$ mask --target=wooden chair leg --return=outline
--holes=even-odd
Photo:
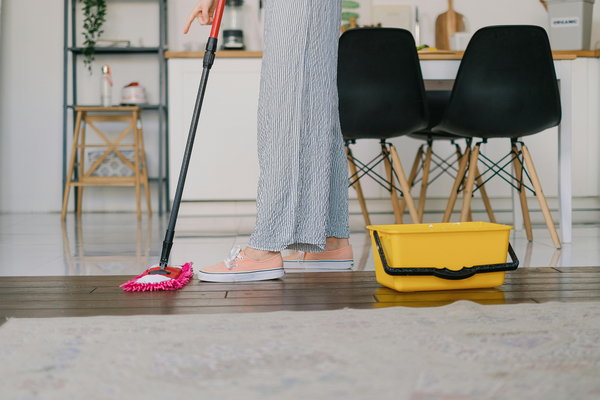
[[[423,150],[423,146],[420,146],[417,152],[408,181],[408,186],[412,189],[414,182],[416,178],[419,166],[421,161]],[[406,208],[406,202],[405,197],[403,197],[400,204],[400,212],[403,216]]]
[[[76,244],[78,249],[79,261],[83,264],[83,268],[86,268],[87,265],[85,261],[84,239],[83,232],[83,227],[82,220],[80,216],[77,216],[76,219],[75,227],[77,234],[77,239]]]
[[[469,218],[469,214],[473,192],[473,189],[477,172],[477,164],[479,156],[479,145],[476,145],[470,157],[470,163],[468,177],[465,189],[460,222],[468,222]]]
[[[464,155],[460,158],[459,165],[459,169],[457,173],[457,177],[454,183],[444,216],[443,221],[445,223],[449,222],[458,196],[458,191],[461,184],[463,180],[471,150],[470,147],[466,147]]]
[[[371,223],[365,200],[360,182],[360,180],[356,179],[353,185],[354,189],[356,190],[359,202],[363,216],[366,226],[372,225]],[[348,163],[351,176],[357,176],[357,171],[353,156],[350,147],[346,144],[346,150],[348,159]]]
[[[473,221],[472,214],[472,198],[474,197],[471,197],[471,204],[469,207],[467,215],[467,222],[471,222]],[[466,175],[463,181],[463,187],[466,187],[467,181],[467,177]],[[464,190],[463,193],[463,201],[464,203],[465,194]],[[461,214],[462,216],[462,212],[461,210]]]
[[[393,182],[393,178],[392,167],[389,158],[389,152],[385,143],[382,143],[382,152],[384,156],[384,162],[387,173],[387,177],[390,184],[391,200],[395,216],[396,224],[403,224],[402,215],[400,212],[400,206],[396,189],[394,187]]]
[[[143,131],[140,125],[137,125],[139,134],[139,140],[141,148],[141,158],[143,167],[142,168],[142,181],[144,185],[145,189],[145,193],[147,204],[147,208],[148,216],[152,216],[152,211],[150,193],[148,179],[147,163],[146,159],[145,148],[144,144]]]
[[[489,219],[491,223],[497,223],[487,192],[485,188],[483,180],[480,175],[479,169],[477,167],[476,171],[477,179],[477,184],[483,200]]]
[[[80,149],[79,172],[79,177],[83,177],[85,172],[85,160],[84,147],[81,147]],[[77,204],[77,215],[81,217],[82,209],[82,203],[83,191],[84,187],[79,185],[78,189]],[[86,135],[86,125],[84,120],[82,124],[81,131],[81,142],[82,146],[85,145]]]
[[[544,193],[543,193],[541,185],[530,154],[526,145],[522,145],[521,148],[530,177],[546,222],[549,231],[555,246],[559,250],[562,246],[553,221],[550,212]]]
[[[526,230],[527,239],[531,242],[533,240],[532,227],[528,206],[526,194],[526,190],[522,184],[518,182],[520,202],[525,226]],[[524,179],[523,167],[519,158],[520,153],[516,145],[513,145],[512,149],[516,157],[513,161],[514,169],[517,179]]]
[[[471,208],[469,208],[467,218],[467,222],[473,222],[473,220]]]
[[[456,151],[458,159],[459,160],[461,159],[462,155],[460,148],[457,144],[456,146]],[[469,210],[468,216],[468,220],[470,223],[473,219],[472,218],[472,212],[470,208]],[[463,180],[463,184],[465,182],[464,178]],[[479,176],[479,173],[478,174]]]
[[[550,268],[556,268],[560,259],[561,254],[561,250],[557,249],[554,253],[550,262],[549,265]]]
[[[413,223],[418,223],[419,221],[418,213],[415,206],[410,190],[411,188],[406,179],[406,177],[395,147],[392,145],[390,146],[392,158],[402,191],[406,200],[407,205]]]
[[[426,195],[428,187],[429,173],[431,164],[432,152],[432,145],[429,143],[424,164],[421,185],[419,200],[418,212],[419,222],[422,223],[423,221],[423,217],[426,199]]]
[[[71,155],[67,176],[67,179],[65,183],[63,203],[61,218],[61,221],[65,221],[68,204],[69,195],[72,181],[72,175],[73,173],[77,150],[77,146],[79,138],[80,127],[83,114],[80,110],[77,114],[75,126],[75,130]]]
[[[528,242],[526,247],[526,251],[523,263],[522,267],[527,268],[531,266],[531,261],[533,250],[533,244],[532,242]]]
[[[75,263],[72,255],[70,249],[70,242],[69,242],[67,229],[65,221],[61,221],[62,234],[63,238],[63,246],[64,256],[66,260],[68,267],[68,275],[76,275],[75,267]]]
[[[80,216],[81,216],[82,212],[82,203],[83,191],[84,187],[83,186],[79,186],[78,188],[77,203],[77,215]]]
[[[135,185],[136,193],[137,213],[137,217],[139,221],[141,218],[141,204],[140,171],[140,159],[139,148],[140,150],[139,141],[139,132],[137,128],[137,121],[138,117],[137,112],[133,111],[133,117],[134,145],[134,149]]]

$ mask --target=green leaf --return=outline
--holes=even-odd
[[[342,15],[342,20],[345,21],[349,21],[349,19],[353,17],[358,19],[359,18],[359,14],[354,12],[343,12]]]
[[[357,1],[347,0],[343,0],[342,5],[343,8],[348,9],[355,9],[360,7],[360,5]]]

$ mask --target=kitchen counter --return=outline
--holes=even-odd
[[[218,51],[219,67],[212,70],[204,104],[198,136],[190,169],[198,172],[190,174],[184,195],[185,201],[255,200],[259,169],[256,150],[256,128],[262,52],[232,51]],[[600,105],[600,51],[554,52],[557,75],[560,79],[564,106],[562,134],[555,127],[546,133],[526,138],[539,167],[538,172],[553,210],[557,208],[559,194],[564,198],[559,209],[566,233],[570,224],[571,199],[576,210],[589,209],[588,199],[598,197],[600,188],[598,161],[600,117],[596,111]],[[166,56],[169,60],[169,149],[171,182],[176,182],[202,69],[203,52],[168,52]],[[419,52],[427,90],[450,90],[464,52]],[[510,209],[509,187],[500,183],[490,187],[487,192],[497,209]],[[421,143],[412,139],[401,138],[390,140],[396,145],[401,159],[409,164]],[[378,150],[376,141],[362,141],[353,149],[356,156],[368,159]],[[363,187],[366,197],[370,199],[390,198],[386,190],[366,180]],[[431,187],[431,198],[447,198],[453,182],[441,182]],[[495,159],[504,156],[504,146],[486,145],[486,154]],[[442,143],[437,150],[445,157],[453,153],[455,149]],[[540,212],[533,212],[534,223],[543,223]],[[565,244],[571,241],[563,232]]]
[[[465,52],[460,51],[420,51],[418,57],[422,60],[461,60]],[[596,58],[600,57],[600,50],[592,50],[588,51],[553,51],[554,60],[573,60],[579,58]],[[262,52],[258,51],[254,52],[250,51],[216,51],[216,58],[262,58]],[[202,58],[205,52],[180,52],[166,51],[164,57],[168,59],[179,58]]]

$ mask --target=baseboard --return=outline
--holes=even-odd
[[[186,202],[181,204],[180,215],[185,216],[256,216],[256,201],[247,201],[216,201]],[[573,202],[573,223],[580,224],[600,223],[600,197],[574,197]],[[369,213],[372,217],[374,223],[380,220],[388,220],[393,213],[391,201],[386,199],[367,199],[367,206]],[[495,216],[499,223],[509,224],[513,223],[512,198],[492,198],[491,201]],[[424,215],[424,222],[440,222],[445,211],[447,200],[439,198],[427,199]],[[536,198],[528,198],[531,219],[533,224],[544,224],[544,219]],[[484,221],[488,220],[483,201],[479,198],[474,198],[472,202],[472,211],[475,219]],[[558,198],[547,198],[548,202],[555,223],[559,221],[558,208]],[[358,200],[350,200],[349,211],[352,216],[362,215]],[[461,204],[460,200],[455,207],[452,220],[458,219]],[[414,201],[418,204],[418,197]]]

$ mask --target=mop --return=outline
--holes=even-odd
[[[207,43],[203,61],[203,69],[189,133],[171,213],[168,227],[163,244],[160,263],[147,270],[142,274],[120,286],[126,291],[143,291],[176,290],[181,288],[189,282],[193,275],[192,262],[179,266],[167,266],[174,238],[175,228],[190,160],[200,113],[206,89],[209,72],[214,62],[217,45],[217,39],[226,0],[219,0],[215,12],[210,36]]]

